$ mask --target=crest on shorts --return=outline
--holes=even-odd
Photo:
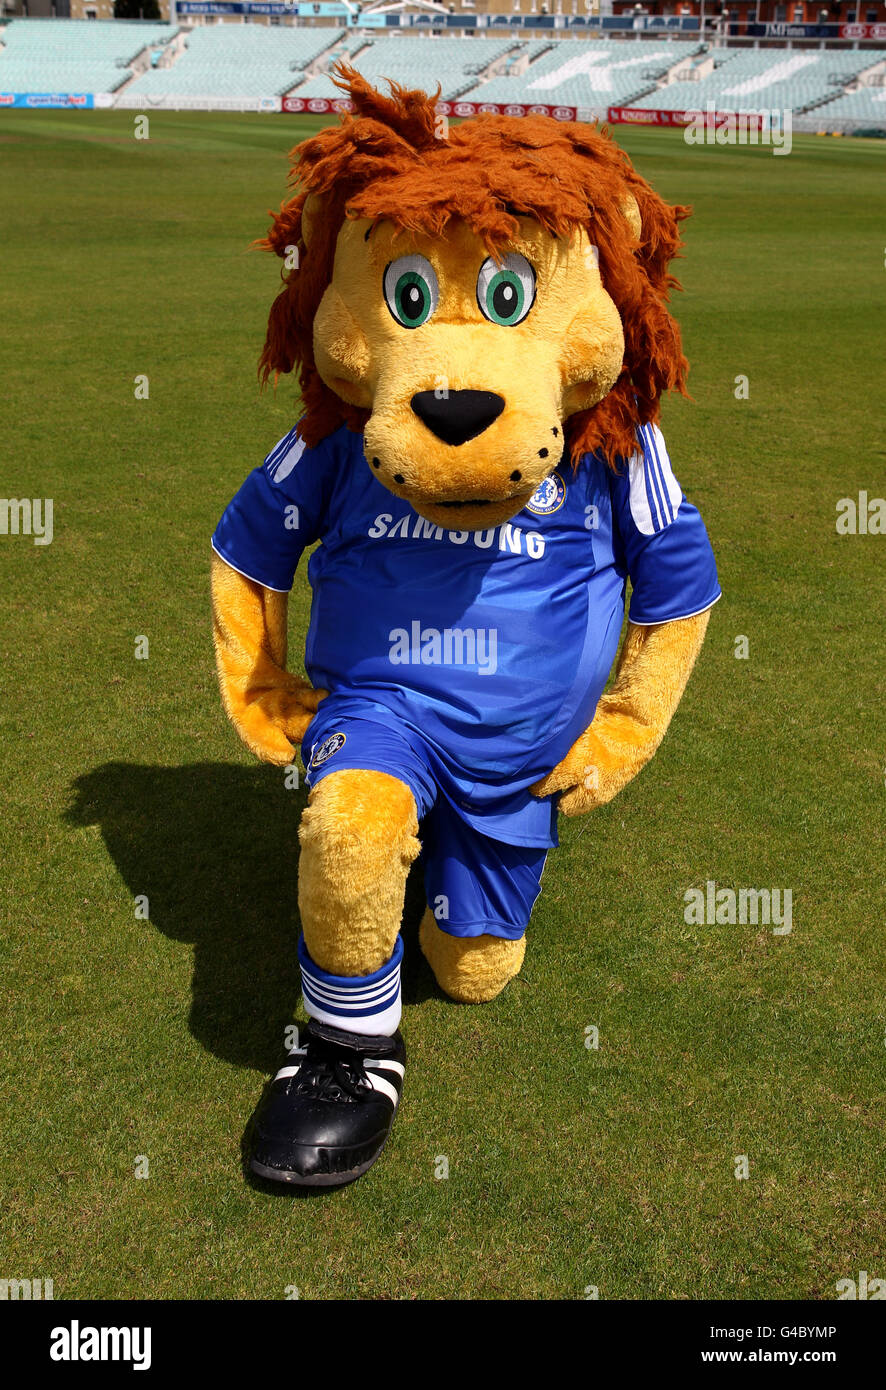
[[[346,741],[346,735],[341,732],[336,732],[324,740],[311,755],[309,766],[315,768],[320,766],[343,747]]]

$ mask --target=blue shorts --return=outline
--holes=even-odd
[[[439,927],[453,936],[472,937],[488,934],[514,940],[524,936],[539,889],[548,849],[509,844],[484,835],[464,819],[436,782],[430,767],[433,761],[419,736],[392,717],[385,723],[337,714],[331,698],[322,702],[306,733],[302,746],[307,785],[313,789],[328,774],[347,769],[373,770],[386,773],[409,785],[416,802],[422,845],[420,864],[423,869],[426,897]]]

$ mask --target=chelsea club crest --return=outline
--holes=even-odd
[[[564,481],[559,472],[555,471],[544,479],[526,505],[526,510],[536,515],[549,515],[557,511],[563,504],[566,494],[566,489]]]
[[[324,763],[346,743],[346,734],[338,732],[328,737],[316,750],[312,750],[312,754],[309,761],[309,768],[317,768]]]

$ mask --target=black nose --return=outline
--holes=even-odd
[[[411,407],[422,422],[433,434],[447,444],[460,445],[484,432],[502,412],[506,401],[494,392],[475,390],[450,391],[444,398],[439,398],[434,391],[417,392],[411,399]]]

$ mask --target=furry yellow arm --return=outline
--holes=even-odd
[[[621,650],[615,681],[610,691],[601,697],[593,721],[551,773],[531,788],[540,798],[560,791],[559,809],[568,815],[579,815],[611,800],[648,762],[660,744],[683,693],[703,641],[710,614],[710,609],[693,617],[651,626],[629,625]]]
[[[328,692],[314,690],[308,682],[286,671],[287,647],[287,595],[266,588],[237,573],[213,551],[211,577],[214,643],[223,706],[243,741],[261,759],[283,766],[293,761],[294,751],[291,740],[300,743],[320,699]]]

